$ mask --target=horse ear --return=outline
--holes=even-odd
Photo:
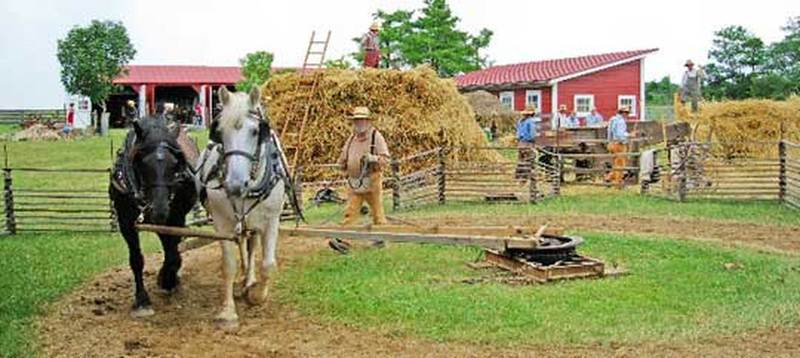
[[[261,99],[261,92],[259,87],[254,85],[250,91],[249,96],[251,107],[255,107],[260,103]]]
[[[220,101],[223,105],[227,105],[230,99],[230,93],[225,86],[221,86],[219,90],[218,91],[218,96]]]
[[[137,139],[141,139],[144,138],[144,132],[139,120],[136,120],[132,122],[133,128],[135,132]]]

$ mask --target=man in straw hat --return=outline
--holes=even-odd
[[[630,113],[630,108],[627,106],[623,106],[618,109],[618,113],[610,119],[607,129],[608,143],[608,150],[613,156],[612,171],[607,175],[606,180],[617,186],[618,188],[622,188],[624,173],[624,168],[626,165],[626,158],[624,154],[627,150],[628,131],[627,130],[626,118]]]
[[[349,137],[342,150],[338,163],[346,175],[348,187],[348,198],[344,214],[343,225],[352,225],[358,217],[364,201],[368,204],[374,225],[386,224],[382,202],[382,171],[389,161],[390,155],[387,144],[383,136],[371,123],[371,113],[367,107],[356,107],[350,117],[353,127],[353,134]],[[347,253],[349,246],[345,241],[334,239],[328,242],[331,248],[342,253]],[[383,242],[375,242],[380,246]]]
[[[364,54],[364,60],[363,67],[378,68],[380,61],[380,53],[379,36],[380,26],[377,22],[373,22],[368,31],[362,38],[361,43]]]
[[[124,115],[123,115],[125,122],[125,126],[132,123],[138,119],[138,112],[135,101],[131,100],[128,100],[124,109]]]
[[[695,64],[691,60],[687,60],[685,64],[686,70],[683,76],[680,98],[681,103],[685,104],[687,101],[691,101],[691,108],[692,112],[697,112],[699,108],[698,103],[702,95],[701,92],[701,85],[704,78],[704,73],[702,68],[695,68]]]
[[[522,118],[517,122],[516,129],[516,133],[518,145],[518,163],[516,171],[516,179],[526,179],[528,176],[530,159],[533,154],[535,139],[537,135],[536,126],[538,119],[536,116],[537,110],[534,105],[529,105],[522,112]]]

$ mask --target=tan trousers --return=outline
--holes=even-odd
[[[369,191],[365,193],[356,193],[351,189],[348,190],[348,199],[344,213],[344,219],[341,225],[350,225],[354,224],[360,215],[361,208],[364,202],[368,204],[372,218],[373,224],[378,225],[382,225],[387,223],[384,213],[382,202],[382,175],[378,173],[371,175],[371,187]]]
[[[624,173],[624,169],[623,169],[626,165],[627,160],[625,155],[616,155],[618,154],[627,152],[627,147],[624,143],[618,142],[613,142],[608,144],[608,149],[611,154],[614,154],[613,158],[612,167],[612,171],[609,173],[608,180],[615,185],[621,187],[623,183]]]

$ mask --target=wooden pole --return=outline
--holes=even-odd
[[[401,202],[400,192],[401,186],[399,170],[400,163],[394,159],[390,164],[392,175],[393,180],[392,191],[392,210],[395,211],[399,210]]]
[[[14,208],[14,198],[12,180],[12,170],[9,168],[4,168],[4,197],[5,201],[6,221],[6,230],[9,234],[14,235],[17,233],[16,220],[16,216]]]
[[[535,147],[533,147],[530,154],[529,159],[530,164],[529,177],[529,203],[537,204],[538,199],[537,174],[537,164],[538,160],[537,158],[538,154]]]
[[[290,236],[318,237],[323,238],[335,238],[355,240],[399,242],[476,246],[504,250],[511,248],[520,249],[535,249],[538,245],[538,240],[519,238],[502,238],[486,236],[443,234],[393,233],[395,232],[324,229],[297,227],[299,228],[281,228],[281,232]]]
[[[438,153],[439,165],[438,176],[439,174],[438,183],[438,203],[441,205],[445,204],[446,200],[445,192],[446,188],[446,153],[444,147],[440,147]]]
[[[181,227],[174,227],[157,225],[147,224],[136,224],[136,229],[139,231],[151,232],[164,234],[172,236],[190,237],[194,237],[222,241],[228,241],[239,242],[235,235],[228,235],[216,233]]]
[[[787,188],[787,171],[786,146],[785,142],[782,138],[778,143],[779,155],[779,162],[780,166],[779,173],[779,186],[778,199],[780,203],[785,203],[786,194]],[[783,126],[780,127],[783,128]]]

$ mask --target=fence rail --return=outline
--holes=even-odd
[[[45,120],[59,120],[65,118],[65,111],[62,109],[36,109],[32,110],[12,109],[0,110],[0,124],[19,124],[23,122],[23,120],[30,118],[39,118]]]

